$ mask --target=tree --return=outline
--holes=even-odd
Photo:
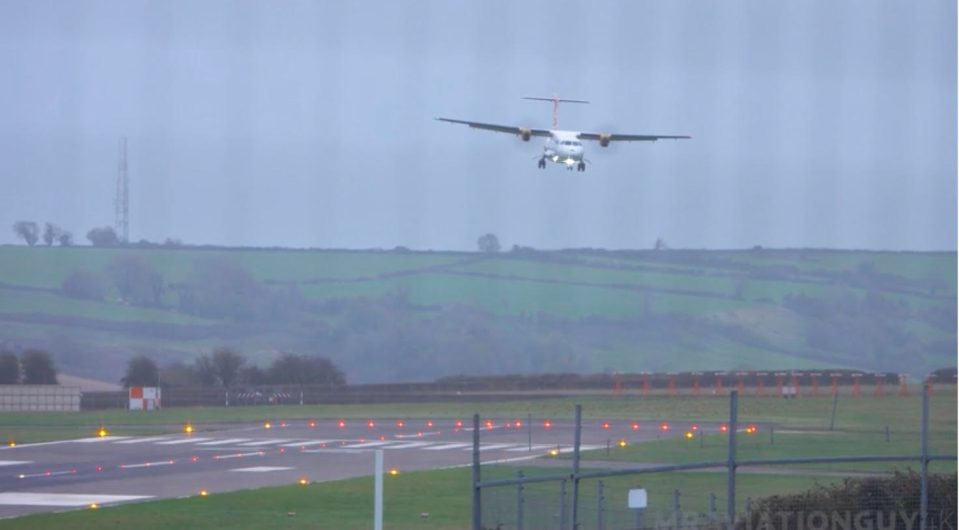
[[[193,369],[195,380],[202,386],[206,386],[211,387],[216,385],[217,379],[211,357],[205,354],[201,354],[195,359]]]
[[[36,222],[28,221],[19,221],[13,224],[13,229],[17,236],[24,240],[29,246],[35,245],[39,237],[39,227]]]
[[[68,247],[73,245],[73,236],[71,232],[63,230],[58,237],[58,242],[61,246]]]
[[[268,383],[268,374],[256,364],[242,367],[239,371],[238,378],[242,384],[251,385],[262,385]]]
[[[114,258],[107,267],[108,273],[123,299],[130,303],[137,305],[154,306],[159,306],[163,292],[163,277],[144,258],[134,255],[125,255]]]
[[[43,233],[43,239],[44,243],[48,246],[52,246],[54,242],[59,240],[59,238],[63,231],[60,227],[53,223],[47,222],[45,225]]]
[[[28,349],[23,352],[20,359],[20,363],[23,371],[23,384],[58,384],[57,377],[57,372],[54,363],[50,354],[45,351],[33,349]]]
[[[289,353],[285,353],[275,360],[271,365],[268,372],[270,382],[277,384],[315,384],[344,385],[346,380],[343,372],[327,358],[318,356],[306,356]]]
[[[171,387],[177,387],[192,386],[197,384],[196,371],[192,365],[182,362],[177,362],[162,366],[159,370],[159,382],[164,388]]]
[[[491,233],[478,237],[477,243],[479,251],[485,253],[495,253],[500,251],[500,244],[497,236]]]
[[[129,361],[126,375],[120,380],[125,388],[139,386],[156,387],[159,383],[159,370],[157,364],[151,359],[143,355],[138,355]]]
[[[64,295],[73,298],[91,300],[102,301],[105,293],[103,283],[99,275],[95,273],[83,270],[77,270],[68,274],[61,283],[61,290]]]
[[[179,288],[179,307],[184,313],[213,318],[228,318],[240,321],[248,321],[266,318],[275,310],[280,312],[285,308],[280,304],[275,304],[272,293],[262,285],[246,270],[224,259],[215,258],[196,261],[193,272]]]
[[[654,250],[660,251],[661,250],[667,250],[670,248],[669,247],[666,241],[662,238],[657,238],[654,244]]]
[[[120,245],[120,241],[115,231],[112,227],[101,227],[91,229],[87,234],[87,238],[94,247],[111,247]]]
[[[245,362],[244,358],[236,352],[228,348],[219,348],[212,353],[211,360],[213,371],[220,384],[224,387],[231,387],[237,382],[239,371]]]
[[[0,384],[19,384],[21,380],[20,367],[20,361],[14,353],[8,351],[0,352]]]

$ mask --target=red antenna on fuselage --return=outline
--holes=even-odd
[[[553,103],[552,122],[552,129],[554,130],[558,129],[558,116],[559,106],[560,102],[588,104],[590,102],[585,100],[561,99],[558,95],[554,95],[552,98],[534,97],[523,97],[522,99],[541,101],[549,101]]]

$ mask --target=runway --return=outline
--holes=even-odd
[[[152,436],[107,436],[0,447],[0,517],[126,502],[198,495],[201,490],[211,493],[297,483],[300,479],[318,482],[372,475],[374,450],[383,449],[385,466],[401,472],[467,466],[472,462],[472,429],[461,420],[300,420],[270,424],[245,424],[214,431],[197,426],[195,432]],[[481,462],[485,464],[519,462],[573,451],[573,424],[540,422],[529,426],[520,420],[498,421],[486,420],[481,425]],[[681,436],[686,426],[664,431],[659,423],[644,425],[622,422],[584,422],[581,451],[603,449],[623,438],[631,443],[668,436]]]

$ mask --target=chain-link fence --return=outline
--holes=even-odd
[[[911,431],[883,429],[855,437],[853,445],[828,444],[829,431],[780,431],[780,436],[813,435],[811,443],[797,443],[787,451],[778,448],[775,426],[749,424],[739,421],[738,392],[730,392],[729,421],[713,426],[706,437],[697,425],[671,440],[683,450],[676,452],[676,461],[638,462],[616,459],[609,449],[582,443],[582,410],[577,404],[575,421],[568,427],[570,444],[550,460],[522,466],[522,458],[480,464],[482,426],[474,415],[473,455],[474,499],[472,527],[476,530],[693,528],[812,530],[919,530],[956,528],[956,501],[955,440],[939,436],[930,448],[929,392],[922,392],[922,410],[915,411],[919,426]],[[690,454],[700,454],[712,459],[692,461]],[[944,474],[929,474],[931,466]],[[903,444],[888,443],[898,436]]]

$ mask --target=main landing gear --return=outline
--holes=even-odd
[[[586,168],[586,165],[584,161],[580,161],[577,165],[577,171],[581,172],[585,172]]]

